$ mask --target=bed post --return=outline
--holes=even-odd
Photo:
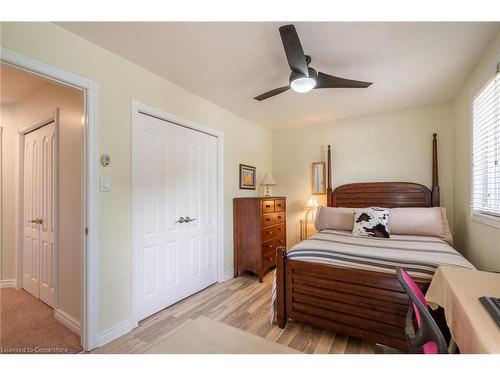
[[[433,133],[433,143],[432,166],[432,207],[440,207],[440,196],[438,176],[438,164],[437,143],[437,133]]]
[[[282,246],[277,248],[277,253],[276,280],[276,290],[277,294],[276,298],[276,310],[278,326],[280,328],[284,328],[286,324],[287,319],[286,314],[286,308],[285,304],[286,298],[286,268],[285,270],[286,262],[286,248]]]
[[[331,171],[331,149],[330,145],[328,145],[327,154],[327,206],[332,208],[333,204],[332,188]]]

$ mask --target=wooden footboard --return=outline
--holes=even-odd
[[[406,351],[407,347],[405,336],[405,319],[408,308],[408,298],[400,286],[395,275],[371,271],[339,267],[309,262],[287,259],[282,249],[278,252],[277,277],[277,313],[279,326],[283,328],[288,318],[336,331],[343,334],[360,338]],[[417,284],[425,293],[430,281],[416,279]]]
[[[278,326],[281,328],[285,328],[287,318],[286,315],[286,304],[285,306],[286,297],[285,293],[286,293],[285,275],[286,269],[286,247],[277,247],[276,268],[277,297],[277,302],[276,310]]]

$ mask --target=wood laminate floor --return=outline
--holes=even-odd
[[[244,275],[220,284],[215,284],[200,292],[141,321],[138,327],[126,335],[93,351],[92,353],[143,353],[168,334],[185,325],[200,316],[206,317],[229,325],[290,347],[306,353],[335,354],[353,354],[357,353],[370,354],[376,352],[390,353],[391,349],[381,349],[373,343],[364,341],[298,322],[288,322],[286,329],[281,329],[275,324],[271,324],[269,320],[271,294],[272,272],[266,275],[263,283],[258,283],[256,276]]]

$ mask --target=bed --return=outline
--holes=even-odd
[[[277,263],[275,283],[276,316],[279,327],[284,328],[289,319],[303,322],[406,351],[407,347],[405,336],[405,319],[408,309],[408,298],[397,281],[394,269],[397,264],[408,269],[420,288],[425,292],[437,267],[444,264],[470,268],[474,267],[445,242],[434,237],[394,236],[388,239],[354,237],[348,232],[325,230],[295,246],[288,253],[284,247],[277,248]],[[419,184],[408,182],[374,182],[343,185],[331,191],[331,151],[329,145],[327,158],[328,178],[327,201],[329,207],[365,207],[374,206],[391,208],[402,207],[439,207],[439,193],[437,161],[437,139],[434,133],[432,145],[432,189]]]

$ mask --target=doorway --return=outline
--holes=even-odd
[[[135,290],[135,314],[137,322],[221,280],[221,272],[223,268],[222,237],[222,135],[138,103],[134,101],[133,122],[133,230],[134,257],[133,270]]]
[[[74,353],[82,350],[82,331],[84,310],[83,275],[84,268],[83,259],[85,218],[84,149],[85,109],[85,92],[6,63],[1,62],[2,90],[1,100],[2,110],[2,234],[2,264],[0,277],[2,281],[1,298],[1,317],[2,331],[0,337],[3,349],[12,352],[30,353],[33,348],[40,350],[49,349],[59,353]]]
[[[84,253],[82,261],[83,277],[81,290],[82,298],[82,315],[80,333],[84,350],[89,351],[98,346],[98,303],[97,284],[98,280],[99,216],[99,197],[98,192],[99,170],[97,166],[99,158],[99,84],[96,82],[5,48],[0,47],[0,62],[4,63],[64,85],[82,90],[84,94],[84,101],[85,111],[83,121],[84,125],[84,180],[82,184],[85,192],[84,197],[85,230],[84,243]],[[5,287],[16,288],[17,279],[3,279],[4,275],[0,274],[0,288]],[[2,125],[2,142],[5,134],[5,129]],[[3,230],[6,225],[1,219]],[[2,155],[6,154],[3,146]],[[3,242],[4,235],[0,230]],[[2,201],[2,211],[5,205]],[[13,219],[8,221],[13,224]]]

